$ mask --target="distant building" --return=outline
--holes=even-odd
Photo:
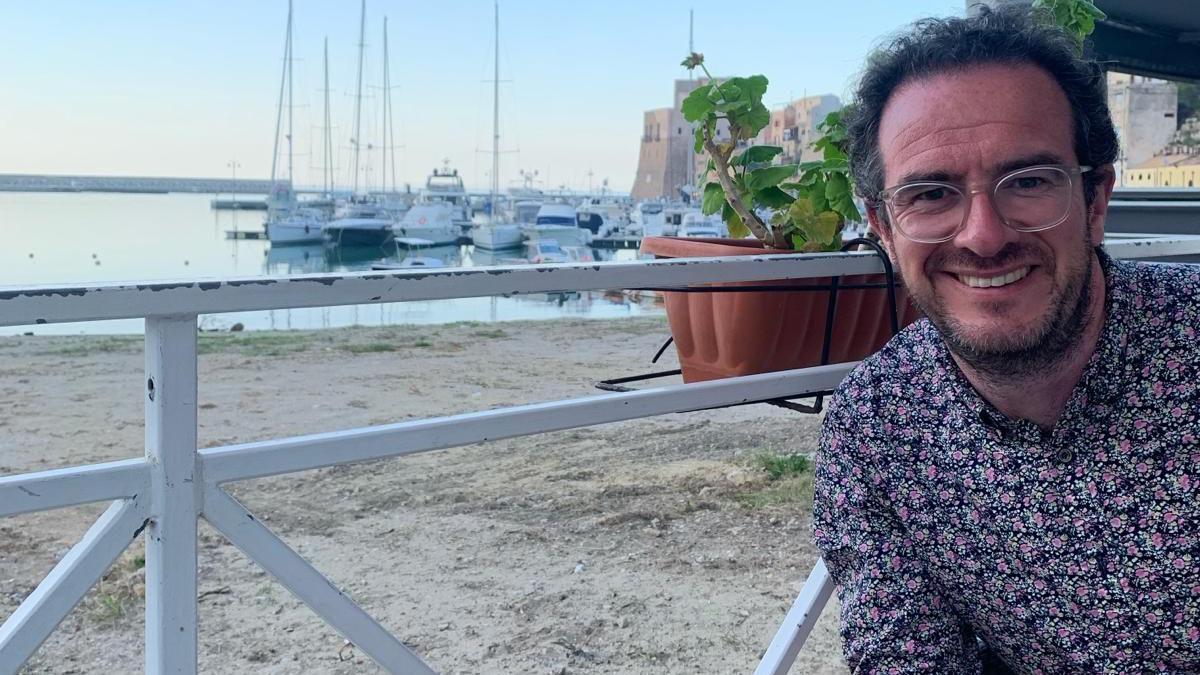
[[[838,98],[832,95],[822,95],[798,99],[786,104],[783,108],[772,111],[770,121],[755,140],[755,144],[764,144],[784,147],[780,163],[797,163],[819,159],[821,155],[812,150],[811,145],[820,135],[816,127],[829,113],[840,110],[842,106]]]
[[[692,90],[707,83],[707,79],[676,80],[674,84],[674,107],[645,111],[637,175],[630,196],[636,201],[652,199],[677,199],[694,184],[695,178],[704,174],[708,158],[705,153],[695,153],[692,128],[679,111],[681,103]],[[818,158],[808,147],[817,136],[816,125],[830,112],[841,108],[840,101],[832,94],[798,99],[772,112],[770,122],[751,143],[756,145],[769,144],[784,147],[784,152],[778,162],[794,163]],[[718,140],[728,139],[727,125],[721,124],[717,131]]]
[[[1122,73],[1108,72],[1108,102],[1114,124],[1117,128],[1121,143],[1121,152],[1117,168],[1119,185],[1132,185],[1124,176],[1125,172],[1139,166],[1148,160],[1170,143],[1176,132],[1178,122],[1176,118],[1178,98],[1177,86],[1172,82]]]
[[[673,107],[650,110],[644,113],[644,126],[640,149],[637,174],[630,192],[634,201],[663,198],[676,199],[681,196],[680,189],[692,184],[691,173],[688,168],[693,153],[692,148],[694,141],[691,125],[684,119],[680,109],[681,103],[693,89],[707,83],[706,79],[676,80],[674,84],[674,103]]]
[[[1200,187],[1200,153],[1194,148],[1174,145],[1167,148],[1162,152],[1134,166],[1130,166],[1126,171],[1124,185],[1128,187],[1155,187],[1188,188]]]

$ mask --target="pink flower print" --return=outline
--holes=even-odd
[[[927,467],[926,472],[927,477],[931,479],[937,477],[937,470],[935,466],[931,465]]]
[[[1183,473],[1178,480],[1178,484],[1181,489],[1185,491],[1190,491],[1192,482],[1189,475]]]

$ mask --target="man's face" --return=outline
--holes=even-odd
[[[887,103],[880,122],[879,141],[887,187],[924,177],[984,190],[969,197],[969,210],[964,229],[949,241],[935,244],[915,243],[881,221],[882,213],[869,213],[873,229],[881,236],[913,297],[960,355],[968,352],[996,357],[1034,353],[1065,332],[1078,332],[1083,305],[1104,299],[1088,298],[1085,288],[1094,263],[1090,242],[1101,241],[1108,188],[1094,200],[1090,216],[1083,200],[1082,180],[1076,178],[1071,209],[1065,222],[1042,232],[1019,232],[1007,227],[996,212],[988,186],[995,179],[1015,169],[1034,164],[1076,165],[1070,104],[1052,77],[1035,66],[987,65],[909,82],[898,88]]]

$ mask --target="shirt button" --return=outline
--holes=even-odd
[[[1060,464],[1069,464],[1074,459],[1074,453],[1069,449],[1062,449],[1055,454],[1055,461]]]

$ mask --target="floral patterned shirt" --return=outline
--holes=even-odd
[[[957,368],[937,330],[925,319],[913,324],[847,376],[832,401],[822,430],[814,497],[814,537],[839,588],[845,656],[855,673],[978,673],[980,640],[1016,673],[1200,673],[1200,315],[1200,266],[1139,264],[1112,260],[1101,252],[1106,286],[1106,319],[1097,348],[1055,427],[1045,434],[1031,421],[1008,418],[981,398]]]

